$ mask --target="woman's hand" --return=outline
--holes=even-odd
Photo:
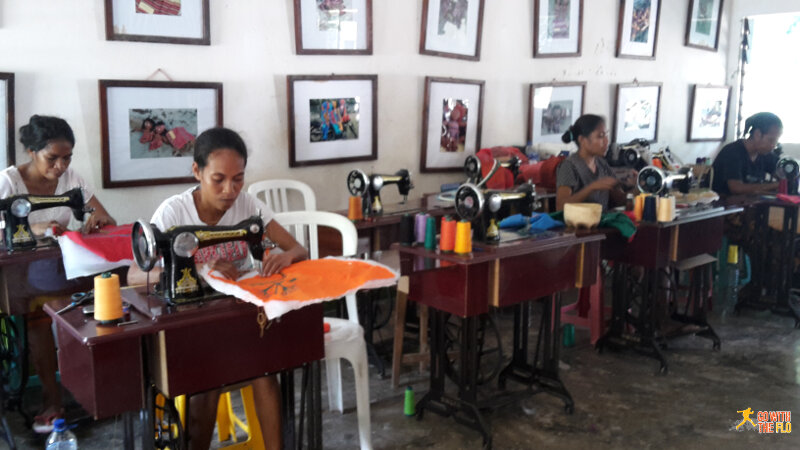
[[[116,221],[105,212],[96,211],[90,215],[90,216],[86,221],[84,228],[84,233],[93,233],[106,226],[112,226],[116,225]]]
[[[225,277],[231,280],[236,280],[239,276],[239,271],[235,264],[231,262],[225,260],[219,259],[215,259],[207,262],[206,264],[209,269],[218,271]]]
[[[617,179],[613,177],[604,177],[597,180],[590,184],[592,190],[596,190],[607,191],[614,189],[619,183]]]
[[[266,277],[279,272],[283,269],[292,264],[292,258],[290,254],[286,253],[275,254],[265,252],[265,253],[262,259],[262,266],[261,275]]]
[[[62,226],[62,225],[55,221],[48,222],[43,222],[31,224],[31,230],[35,236],[42,236],[46,235],[48,229],[53,229],[53,235],[59,236],[66,231],[66,228]]]

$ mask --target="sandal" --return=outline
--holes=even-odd
[[[39,434],[48,434],[52,432],[54,427],[54,423],[56,419],[63,418],[65,413],[61,409],[60,411],[48,414],[44,414],[40,415],[34,417],[34,422],[32,427],[33,431]]]

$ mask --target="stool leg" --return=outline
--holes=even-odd
[[[428,321],[429,315],[428,306],[420,304],[418,304],[420,333],[420,337],[419,354],[428,354]],[[422,372],[426,370],[429,362],[428,360],[422,360],[419,364],[420,371]]]
[[[398,288],[397,292],[395,310],[396,313],[394,327],[393,347],[392,370],[391,381],[394,388],[399,387],[399,375],[402,364],[403,344],[405,325],[405,320],[407,305],[407,293]]]
[[[326,374],[328,390],[329,408],[331,411],[336,410],[343,414],[343,405],[340,358],[332,358],[330,359],[326,359]]]
[[[601,268],[599,264],[597,270],[596,282],[589,287],[590,307],[588,313],[589,313],[591,344],[594,346],[598,340],[602,337],[605,332],[605,311],[603,290],[604,286]]]

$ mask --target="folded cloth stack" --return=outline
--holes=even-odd
[[[498,224],[501,229],[517,229],[522,228],[529,224],[530,225],[529,232],[531,233],[564,227],[564,223],[550,217],[550,215],[542,213],[534,213],[531,217],[523,216],[522,214],[518,214],[507,217]]]

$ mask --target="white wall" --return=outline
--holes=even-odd
[[[286,176],[304,181],[316,190],[320,209],[346,208],[345,176],[352,167],[383,172],[407,167],[414,173],[415,195],[438,190],[440,183],[461,180],[461,175],[419,175],[422,101],[425,75],[486,80],[482,145],[524,144],[526,132],[528,83],[554,80],[588,80],[586,111],[611,116],[615,82],[660,81],[664,83],[658,141],[668,143],[685,161],[712,153],[720,146],[716,143],[690,144],[685,142],[691,84],[725,84],[729,40],[735,33],[728,31],[730,2],[726,2],[718,53],[683,46],[689,0],[663,1],[656,61],[627,60],[614,58],[619,2],[615,0],[586,0],[582,58],[532,59],[533,0],[486,0],[481,61],[477,63],[418,55],[422,0],[374,0],[374,55],[355,57],[329,56],[298,56],[294,54],[293,8],[291,0],[211,0],[211,47],[105,41],[103,1],[74,3],[48,0],[7,0],[0,3],[0,71],[16,72],[16,123],[22,125],[34,113],[60,115],[74,127],[77,143],[72,166],[98,188],[98,197],[121,223],[149,216],[164,197],[185,189],[187,185],[102,190],[97,79],[145,79],[160,67],[178,81],[223,81],[225,124],[241,132],[252,151],[247,176],[249,181]],[[373,162],[288,169],[286,74],[372,73],[379,74],[379,159]],[[18,162],[28,159],[17,146]],[[396,192],[389,192],[385,201],[397,200]]]

